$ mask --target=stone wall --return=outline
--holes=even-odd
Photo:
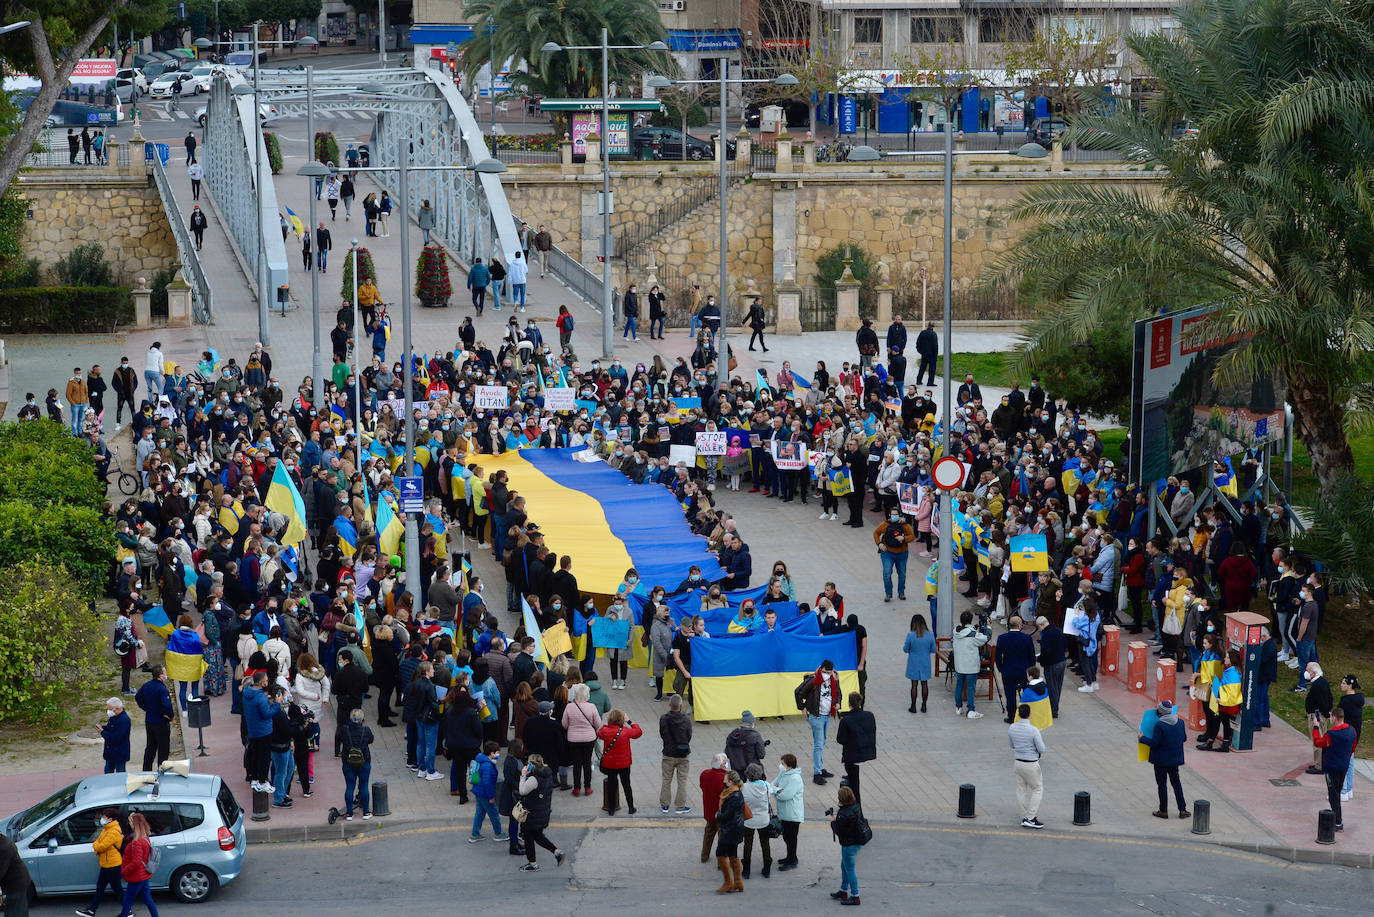
[[[729,273],[738,290],[751,280],[764,290],[782,279],[790,268],[801,285],[813,283],[816,256],[841,244],[862,247],[887,266],[894,278],[927,265],[932,285],[938,282],[942,257],[943,189],[939,166],[902,163],[800,165],[792,173],[756,173],[731,187],[728,210]],[[1009,207],[1021,194],[1056,181],[1088,182],[1119,188],[1157,188],[1163,175],[1131,171],[1121,164],[1068,164],[1047,160],[1032,165],[1008,164],[1006,155],[960,159],[954,187],[954,287],[959,290],[975,285],[988,264],[1018,239],[1022,228],[1008,220]],[[601,176],[580,166],[515,166],[503,177],[513,213],[532,223],[547,222],[558,245],[595,270],[601,224],[596,205]],[[713,179],[714,163],[614,163],[612,175],[616,211],[611,222],[615,233],[686,193],[691,184]],[[652,240],[656,263],[713,292],[718,275],[718,202],[712,198]],[[616,283],[621,284],[621,261],[615,260]]]
[[[76,247],[93,241],[103,246],[113,267],[130,284],[141,275],[150,281],[157,271],[178,262],[177,248],[158,191],[139,161],[134,175],[71,169],[37,170],[20,174],[19,187],[33,215],[25,224],[24,250],[27,257],[36,257],[47,270]]]

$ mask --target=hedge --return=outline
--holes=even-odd
[[[101,518],[99,509],[60,504],[40,508],[21,500],[0,501],[0,571],[27,562],[40,562],[45,565],[62,565],[71,573],[73,591],[89,599],[98,595],[108,573],[114,554],[115,539],[113,522]]]
[[[72,437],[63,425],[48,423],[25,423],[11,422],[0,424],[0,501],[18,501],[41,507],[63,504],[99,510],[105,497],[107,487],[94,476],[90,449],[85,440]]]
[[[131,324],[134,319],[133,301],[128,287],[27,287],[0,290],[0,333],[111,333],[119,324]]]

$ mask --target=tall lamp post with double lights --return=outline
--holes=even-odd
[[[729,354],[727,340],[727,329],[729,325],[728,306],[727,194],[728,190],[727,169],[726,96],[727,86],[764,83],[784,87],[795,87],[799,82],[796,76],[786,73],[767,79],[727,79],[729,59],[723,56],[719,60],[719,80],[673,80],[660,76],[651,78],[648,82],[650,88],[667,88],[677,85],[701,85],[718,84],[720,93],[719,106],[719,144],[717,150],[719,189],[719,292],[720,322],[717,351],[720,362],[725,368],[724,377],[727,388],[729,383]]]
[[[610,219],[613,208],[613,200],[610,189],[608,134],[609,128],[609,52],[613,50],[644,50],[663,53],[670,49],[662,40],[656,40],[646,45],[610,45],[608,29],[602,28],[600,45],[582,46],[566,46],[553,42],[545,43],[540,50],[546,54],[582,50],[600,50],[602,79],[600,136],[601,142],[602,189],[599,207],[602,219],[601,252],[603,285],[602,304],[603,357],[608,360],[613,356],[615,318],[613,311],[611,271],[612,243]]]
[[[258,23],[253,24],[254,49],[254,63],[252,84],[241,83],[233,88],[232,93],[240,98],[251,96],[253,104],[254,141],[252,145],[254,162],[254,197],[257,234],[257,267],[256,276],[259,319],[259,340],[266,346],[271,344],[269,321],[270,305],[268,272],[267,268],[262,186],[265,143],[262,137],[260,98],[261,77],[259,56]],[[271,43],[308,48],[316,47],[318,43],[314,37],[304,36],[296,41]]]
[[[403,137],[398,140],[397,167],[372,166],[348,170],[357,173],[398,173],[399,198],[402,210],[401,231],[401,300],[404,360],[404,424],[405,442],[404,477],[413,475],[415,456],[415,436],[413,388],[414,354],[412,335],[412,293],[410,247],[409,177],[411,172],[456,171],[484,174],[499,174],[507,171],[505,164],[495,159],[487,159],[468,166],[409,166],[408,138]],[[418,525],[417,513],[404,513],[406,587],[416,591],[420,583]],[[385,91],[379,84],[366,84],[358,88],[365,92],[374,93]],[[318,174],[307,163],[296,174],[313,178]],[[316,334],[316,360],[322,359]],[[362,339],[355,330],[355,346],[361,346]],[[355,254],[354,267],[355,282],[358,275],[357,259]]]
[[[1037,143],[1029,142],[1014,150],[998,151],[955,151],[953,147],[953,122],[946,116],[944,132],[943,167],[943,260],[942,264],[943,332],[942,402],[941,425],[943,430],[942,451],[944,456],[951,456],[953,447],[952,422],[952,275],[953,195],[953,164],[956,156],[1008,154],[1026,159],[1043,159],[1049,152]],[[950,637],[953,629],[953,558],[952,489],[940,493],[937,583],[938,632],[941,637]],[[881,154],[869,147],[857,147],[850,155],[849,161],[867,161],[880,159]],[[888,157],[932,154],[894,151],[887,153]]]

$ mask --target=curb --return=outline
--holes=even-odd
[[[1333,865],[1359,869],[1374,869],[1374,854],[1334,849],[1309,849],[1258,843],[1208,840],[1202,837],[1161,835],[1154,836],[1126,835],[1108,832],[1071,832],[1068,828],[1050,831],[1055,837],[1092,840],[1179,844],[1226,849],[1265,856],[1294,864]],[[357,839],[367,836],[383,836],[393,829],[400,831],[462,829],[466,821],[445,819],[385,817],[374,821],[338,822],[332,826],[325,824],[273,828],[267,825],[247,828],[247,843],[252,844],[292,843]],[[887,821],[874,826],[876,831],[925,830],[935,832],[966,831],[982,834],[1025,834],[1009,823],[963,823]],[[627,828],[654,827],[698,828],[698,819],[614,819],[598,816],[587,820],[562,822],[561,826],[590,829],[623,826]]]
[[[1256,853],[1297,864],[1333,865],[1361,869],[1374,869],[1374,854],[1339,850],[1334,847],[1319,849],[1296,848],[1277,845],[1237,842],[1218,842],[1218,845],[1246,852]]]

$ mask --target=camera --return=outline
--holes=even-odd
[[[824,814],[828,817],[833,817],[835,813],[834,807],[830,807],[825,810]]]

